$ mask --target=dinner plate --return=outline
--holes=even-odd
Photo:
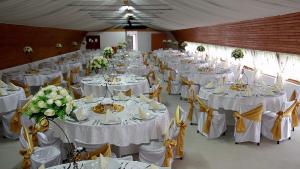
[[[127,101],[131,98],[130,97],[120,98],[116,96],[113,96],[113,100],[118,101]]]
[[[160,108],[158,109],[153,108],[150,104],[149,109],[149,110],[158,111],[166,110],[165,109],[165,107],[161,105],[160,104]]]
[[[85,103],[95,103],[99,101],[102,101],[103,99],[103,97],[98,97],[100,98],[85,99],[83,97],[82,101]]]
[[[121,120],[119,118],[118,121],[111,121],[107,122],[103,121],[100,123],[103,125],[114,125],[121,124]]]
[[[140,114],[136,114],[133,116],[135,119],[142,120],[150,120],[156,117],[156,115],[152,114],[151,113],[148,117],[147,115],[147,118],[142,118],[138,115]]]

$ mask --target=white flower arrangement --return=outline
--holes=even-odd
[[[64,119],[65,116],[70,116],[70,115],[76,108],[73,98],[71,96],[65,88],[59,86],[49,85],[39,90],[37,94],[31,99],[29,103],[26,107],[23,113],[31,118],[34,118],[37,123],[42,119],[47,118],[59,118]]]
[[[105,57],[101,56],[98,56],[94,57],[91,61],[90,59],[89,66],[90,70],[106,69],[105,70],[108,68],[108,61]]]
[[[73,41],[72,44],[74,46],[78,46],[78,43],[75,41]]]
[[[186,47],[187,45],[187,43],[185,42],[183,42],[179,45],[182,47]]]
[[[113,55],[114,51],[111,47],[107,47],[103,49],[105,50],[104,51],[103,56],[107,58],[109,58]]]
[[[169,39],[168,38],[167,43],[172,43],[172,41],[173,40]]]
[[[56,48],[63,48],[63,44],[59,43],[56,43]]]
[[[29,54],[33,53],[33,51],[32,47],[28,46],[26,46],[23,48],[23,52],[27,54]]]

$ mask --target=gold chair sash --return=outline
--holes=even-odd
[[[261,120],[263,110],[263,106],[261,103],[260,105],[253,109],[241,114],[240,112],[236,112],[235,111],[234,116],[236,120],[236,122],[235,129],[237,133],[244,133],[246,130],[244,122],[244,118],[251,120],[251,121],[260,122]]]
[[[277,112],[277,116],[274,122],[274,124],[271,131],[272,131],[273,136],[274,140],[279,141],[281,138],[281,126],[282,118],[285,117],[291,116],[293,111],[296,106],[297,102],[295,101],[285,112],[281,111]]]
[[[293,128],[298,126],[299,121],[298,116],[298,111],[299,103],[298,103],[297,103],[292,113],[292,126]],[[297,99],[298,94],[297,94],[296,90],[294,90],[291,95],[289,99],[289,101],[296,101],[298,102]]]
[[[92,152],[88,152],[86,156],[87,156],[87,160],[94,160],[102,154],[105,157],[112,157],[111,145],[109,144],[107,144],[99,148]]]
[[[195,102],[194,97],[192,94],[191,96],[189,96],[188,100],[189,108],[188,117],[187,117],[189,121],[192,121],[194,108],[194,100]]]
[[[183,158],[184,154],[184,138],[187,125],[186,126],[185,122],[180,120],[180,111],[179,104],[176,109],[175,116],[176,124],[178,128],[179,126],[179,132],[177,138],[176,152],[176,156],[180,158]]]
[[[28,148],[26,149],[24,149],[20,150],[20,154],[24,157],[23,158],[21,166],[22,169],[30,169],[31,167],[31,162],[30,158],[32,153],[33,153],[33,145],[31,136],[27,127],[23,126],[24,133],[24,137],[28,144]]]
[[[189,89],[193,84],[195,83],[192,81],[190,81],[184,78],[181,78],[181,85],[187,85]]]
[[[162,87],[159,85],[156,90],[151,93],[149,93],[149,98],[152,99],[156,98],[158,102],[160,102],[160,98]]]
[[[70,85],[74,84],[74,82],[75,76],[79,74],[80,72],[80,67],[76,67],[74,68],[70,71],[69,80],[68,78],[68,83],[70,83]]]
[[[169,95],[171,94],[172,82],[174,79],[171,71],[173,70],[171,68],[169,74],[169,75],[167,83],[167,88],[166,89]]]
[[[28,85],[28,84],[20,82],[21,81],[15,80],[10,80],[11,83],[22,88],[23,88],[23,89],[27,98],[28,97],[31,95],[29,86]]]
[[[61,76],[58,76],[56,77],[51,80],[49,81],[51,82],[46,83],[45,86],[50,85],[60,86],[61,84]]]
[[[156,81],[156,76],[154,71],[153,70],[149,71],[149,72],[146,77],[147,77],[148,82],[151,84],[152,81]]]
[[[125,91],[122,91],[125,96],[131,97],[132,95],[132,89],[129,89]]]
[[[207,113],[207,115],[205,123],[203,125],[203,132],[207,134],[209,134],[210,129],[213,116],[213,112],[214,110],[206,105],[199,97],[196,97],[196,99],[199,105],[200,112]]]
[[[177,144],[176,140],[168,139],[167,139],[164,141],[164,145],[166,149],[165,153],[165,157],[163,163],[163,165],[161,166],[166,167],[170,167],[171,163],[171,161],[173,158],[173,149],[176,145]]]
[[[18,108],[14,114],[10,122],[10,130],[14,133],[16,134],[20,132],[21,127],[22,127],[20,119],[21,119],[21,116],[22,114],[19,108]]]

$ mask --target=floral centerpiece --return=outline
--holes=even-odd
[[[182,42],[180,45],[180,49],[184,51],[186,46],[187,46],[187,43],[186,42]]]
[[[235,49],[234,51],[233,49],[231,56],[235,59],[242,59],[244,56],[243,51],[240,49]]]
[[[59,43],[57,43],[56,46],[56,48],[63,48],[63,44]]]
[[[205,47],[201,45],[200,44],[197,48],[197,51],[202,52],[206,51],[205,50]]]
[[[167,43],[172,43],[172,41],[173,40],[169,39],[168,38]]]
[[[108,47],[104,48],[104,51],[103,56],[107,58],[111,58],[112,54],[113,56],[114,51],[111,47]]]
[[[25,107],[23,113],[31,118],[34,118],[37,124],[44,120],[45,119],[51,118],[52,119],[57,118],[64,119],[66,115],[67,116],[70,116],[72,112],[76,109],[75,103],[74,103],[73,99],[65,88],[59,86],[49,85],[39,90],[37,94],[34,96],[32,98],[29,102]]]
[[[108,61],[105,57],[101,56],[98,56],[94,57],[91,61],[90,59],[89,66],[90,70],[94,70],[95,71],[100,69],[104,69],[107,70],[108,66]]]
[[[117,45],[118,49],[125,49],[127,45],[127,43],[125,42],[119,42]]]
[[[27,54],[29,54],[33,53],[33,50],[31,46],[26,46],[23,48],[23,52]]]

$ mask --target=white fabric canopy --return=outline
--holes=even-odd
[[[135,6],[134,14],[140,17],[144,25],[157,29],[170,30],[174,30],[202,26],[206,26],[252,19],[285,14],[299,11],[300,7],[300,0],[291,1],[281,0],[191,0],[130,0],[129,5]],[[120,24],[120,20],[112,20],[102,17],[114,17],[123,18],[124,12],[117,10],[123,5],[122,1],[88,0],[28,0],[2,0],[0,3],[0,22],[5,23],[36,26],[64,28],[71,29],[92,31],[96,30],[100,30]]]

